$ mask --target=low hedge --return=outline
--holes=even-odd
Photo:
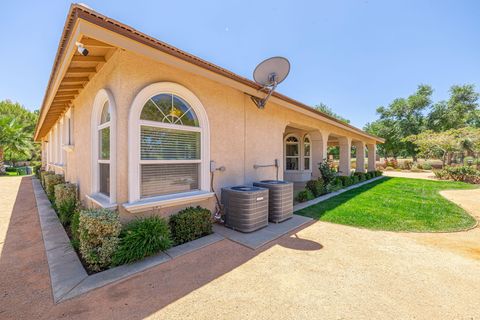
[[[41,171],[40,174],[40,181],[43,188],[45,189],[45,177],[48,175],[56,174],[52,171]]]
[[[60,174],[49,174],[44,176],[45,184],[45,189],[47,196],[52,203],[53,204],[55,204],[55,189],[54,189],[56,185],[65,183],[64,176]]]
[[[443,169],[439,170],[434,170],[434,173],[437,178],[444,180],[449,180],[460,181],[468,183],[476,184],[480,184],[480,170],[478,170],[474,167],[468,166],[447,166]]]
[[[172,242],[170,234],[170,230],[167,221],[159,216],[152,216],[150,217],[137,219],[131,222],[124,227],[120,234],[120,240],[118,248],[114,253],[112,259],[112,265],[115,266],[134,262],[155,254],[161,251],[165,251],[172,246]]]
[[[338,177],[342,183],[343,187],[347,187],[353,184],[353,181],[351,177],[349,176],[340,176]]]
[[[79,250],[79,225],[80,211],[76,210],[73,215],[71,219],[70,227],[71,237],[71,243],[75,250]]]
[[[201,237],[212,233],[212,213],[207,209],[198,206],[196,207],[190,207],[185,209],[170,217],[169,224],[173,241],[177,245],[194,240]]]
[[[70,183],[64,183],[62,184],[58,184],[54,186],[55,202],[56,209],[60,220],[63,225],[70,225],[72,217],[76,209],[77,205],[77,185]]]
[[[117,250],[119,242],[119,235],[121,231],[121,227],[118,212],[105,209],[89,209],[80,211],[79,218],[78,232],[79,238],[79,250],[84,260],[92,271],[99,271],[111,265],[113,255]]]
[[[337,177],[326,186],[327,193],[334,192],[339,190],[343,188],[343,185],[341,179],[338,177]]]
[[[366,174],[363,172],[356,172],[355,171],[354,176],[358,177],[359,182],[362,182],[366,180]]]
[[[316,198],[326,193],[326,190],[323,179],[320,178],[316,180],[311,180],[306,183],[306,189],[310,190]]]
[[[305,202],[311,200],[313,200],[315,197],[313,193],[309,189],[305,189],[301,191],[297,194],[297,201],[300,202]]]

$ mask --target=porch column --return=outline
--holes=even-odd
[[[356,172],[365,172],[365,143],[362,141],[357,141],[353,143],[356,149]]]
[[[340,175],[347,176],[351,175],[350,174],[351,164],[351,138],[346,137],[343,137],[339,138],[340,157],[339,166]]]
[[[368,172],[377,170],[376,169],[376,144],[367,144],[368,154]]]
[[[311,139],[311,143],[312,143],[311,147],[312,159],[311,167],[312,171],[312,178],[315,179],[320,176],[319,168],[319,164],[327,157],[327,145],[329,133],[327,132],[322,132],[316,131],[314,132],[309,132]]]

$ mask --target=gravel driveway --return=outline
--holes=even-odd
[[[256,252],[226,240],[146,271],[124,281],[96,290],[72,300],[56,305],[52,301],[48,271],[33,196],[30,178],[0,178],[0,251],[0,282],[1,286],[0,319],[127,319],[398,319],[480,319],[479,291],[480,285],[480,229],[448,234],[419,234],[372,231],[322,222],[316,222],[292,235],[283,237],[266,248]],[[480,196],[466,195],[474,202],[470,207],[476,210],[480,209]],[[465,193],[478,191],[469,189],[456,198],[466,197]]]

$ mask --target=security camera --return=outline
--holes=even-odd
[[[85,48],[83,44],[79,42],[76,42],[78,52],[84,56],[87,56],[89,53],[89,51]]]

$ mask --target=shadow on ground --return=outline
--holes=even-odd
[[[105,319],[117,318],[142,319],[238,267],[264,251],[277,244],[289,249],[310,251],[323,249],[321,244],[291,235],[313,223],[309,223],[289,234],[282,237],[258,250],[254,251],[228,240],[223,240],[212,245],[152,268],[121,281],[95,290],[70,300],[57,304],[53,303],[48,267],[41,233],[32,184],[32,177],[22,177],[11,216],[0,259],[0,280],[1,286],[0,319],[31,319],[86,318]],[[0,192],[9,192],[8,182],[4,179],[0,184]],[[2,216],[9,215],[9,212],[0,212]]]

